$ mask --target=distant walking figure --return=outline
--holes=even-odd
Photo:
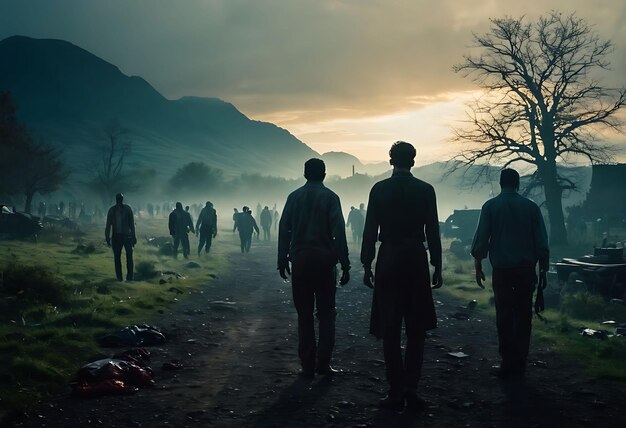
[[[205,246],[205,251],[208,255],[212,244],[212,239],[216,237],[217,233],[217,215],[212,203],[208,200],[200,213],[196,225],[196,235],[199,235],[198,256],[200,256],[201,251]]]
[[[190,247],[188,233],[190,230],[194,234],[194,228],[191,216],[188,212],[184,210],[181,202],[176,202],[176,208],[170,213],[168,221],[169,231],[174,240],[174,257],[177,257],[178,247],[182,244],[183,257],[187,259],[190,252]]]
[[[482,288],[485,277],[482,268],[482,260],[488,255],[493,268],[492,279],[496,311],[496,321],[501,359],[501,364],[495,374],[500,378],[523,377],[529,349],[532,317],[532,296],[537,283],[536,264],[540,266],[539,285],[542,291],[546,286],[546,273],[549,267],[549,250],[548,239],[543,218],[539,208],[534,202],[518,194],[519,184],[519,174],[514,169],[503,169],[500,176],[501,193],[484,204],[482,208],[478,226],[473,241],[471,253],[475,260],[476,283]]]
[[[260,218],[261,227],[262,227],[264,234],[264,240],[270,240],[270,232],[272,225],[272,212],[270,212],[269,208],[270,207],[266,206],[265,207],[261,213]]]
[[[341,263],[342,274],[339,284],[344,285],[350,280],[349,272],[350,268],[345,232],[345,225],[339,197],[323,185],[325,174],[325,163],[319,159],[310,159],[304,165],[304,175],[307,181],[305,185],[291,193],[288,197],[279,223],[278,269],[281,277],[286,280],[290,273],[289,260],[293,268],[292,285],[293,299],[298,315],[298,352],[302,367],[302,376],[313,377],[316,372],[322,375],[331,375],[337,371],[330,366],[335,340],[335,322],[336,318],[335,299],[337,277],[336,264]],[[314,310],[319,322],[319,339],[316,344],[314,320]]]
[[[365,218],[361,211],[352,206],[350,212],[348,216],[347,226],[352,228],[351,229],[354,243],[360,243],[362,238]]]
[[[242,212],[238,214],[235,226],[239,231],[241,250],[242,253],[250,251],[253,232],[257,232],[257,238],[258,238],[260,231],[250,209],[245,205]]]
[[[126,278],[129,282],[133,280],[133,248],[137,241],[135,230],[134,216],[131,208],[127,205],[123,203],[123,195],[119,192],[116,196],[116,204],[108,210],[105,231],[105,238],[108,246],[112,247],[114,258],[115,273],[118,281],[123,281],[121,262],[121,253],[123,247],[125,249],[127,269],[127,274]]]
[[[370,328],[371,334],[383,339],[383,348],[389,392],[379,403],[380,407],[400,410],[406,404],[410,409],[419,410],[424,409],[424,402],[416,393],[421,374],[426,331],[436,327],[436,317],[432,294],[427,252],[423,244],[427,241],[430,261],[434,268],[432,279],[433,288],[442,287],[442,256],[435,191],[431,185],[412,176],[410,169],[414,165],[415,149],[411,144],[398,140],[390,149],[390,163],[393,167],[392,177],[375,184],[370,193],[363,238],[361,257],[365,272],[363,281],[369,288],[374,288]],[[381,242],[377,259],[375,285],[371,265],[375,257],[377,239]],[[406,335],[406,351],[403,359],[401,347],[402,324],[404,320]]]

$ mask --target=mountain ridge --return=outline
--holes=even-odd
[[[23,36],[13,36],[0,41],[0,90],[10,90],[18,105],[18,116],[37,134],[53,145],[64,148],[68,162],[82,164],[91,162],[100,153],[95,148],[102,144],[101,130],[113,119],[130,131],[139,150],[133,154],[135,163],[144,163],[170,174],[185,163],[201,159],[211,166],[225,170],[225,174],[234,176],[247,172],[294,177],[300,176],[304,160],[320,155],[284,129],[270,123],[250,119],[229,102],[213,97],[186,96],[175,100],[167,99],[141,77],[125,75],[117,66],[67,41],[52,39],[36,39]],[[155,153],[150,153],[149,139],[160,140],[165,144],[155,145]],[[170,151],[158,152],[167,146]]]

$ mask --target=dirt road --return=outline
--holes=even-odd
[[[298,377],[296,317],[292,303],[290,286],[281,281],[275,269],[275,243],[254,243],[250,254],[241,255],[233,242],[217,242],[228,248],[231,270],[185,300],[173,312],[150,321],[167,329],[171,337],[166,347],[152,349],[157,386],[132,396],[91,399],[74,399],[64,395],[45,403],[30,413],[23,426],[71,427],[76,426],[138,427],[391,427],[396,426],[473,427],[510,427],[577,426],[626,427],[625,403],[618,385],[586,378],[573,363],[567,363],[546,349],[532,348],[527,379],[520,383],[502,383],[489,374],[490,367],[498,362],[495,326],[491,320],[482,318],[479,309],[467,320],[457,315],[459,303],[436,291],[439,328],[429,334],[420,393],[429,401],[428,409],[421,414],[378,410],[376,402],[386,391],[381,343],[367,334],[371,291],[362,285],[357,251],[352,250],[352,281],[337,293],[337,343],[333,365],[342,370],[338,376],[307,381]],[[173,372],[162,372],[161,364],[172,359],[182,360],[184,369]],[[447,353],[461,350],[469,357],[455,358]]]

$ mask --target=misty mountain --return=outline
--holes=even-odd
[[[343,178],[351,176],[353,172],[353,166],[355,173],[376,176],[391,170],[391,166],[388,162],[384,162],[365,164],[361,162],[358,158],[348,153],[342,152],[331,152],[333,151],[322,154],[321,159],[323,159],[326,165],[328,171],[328,175],[336,175]]]
[[[231,104],[216,98],[183,97],[177,100],[168,100],[141,77],[124,75],[117,67],[66,41],[13,36],[0,42],[0,90],[12,93],[18,105],[18,115],[37,135],[49,143],[63,148],[66,159],[80,173],[84,169],[88,169],[98,160],[106,126],[113,121],[128,130],[133,146],[131,162],[147,168],[153,168],[169,177],[178,168],[187,162],[202,161],[232,176],[247,172],[289,177],[301,177],[303,161],[318,154],[287,131],[272,124],[249,119]]]

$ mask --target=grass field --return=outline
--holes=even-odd
[[[0,410],[20,408],[41,396],[64,389],[78,367],[92,359],[104,356],[94,339],[104,333],[113,331],[130,324],[147,322],[158,326],[160,316],[170,309],[192,289],[206,286],[225,266],[224,251],[219,244],[214,246],[210,255],[197,259],[193,247],[191,260],[159,255],[157,248],[148,245],[143,237],[167,235],[166,220],[141,220],[137,226],[139,242],[134,252],[136,282],[119,282],[114,279],[112,251],[104,243],[103,227],[85,227],[80,234],[61,229],[51,229],[42,234],[38,243],[18,241],[2,241],[0,248],[0,269],[2,281],[0,288]],[[172,271],[185,275],[183,280],[171,275],[161,275],[160,271]],[[190,268],[185,265],[190,261],[198,262],[201,268]],[[121,260],[125,271],[124,254]]]

